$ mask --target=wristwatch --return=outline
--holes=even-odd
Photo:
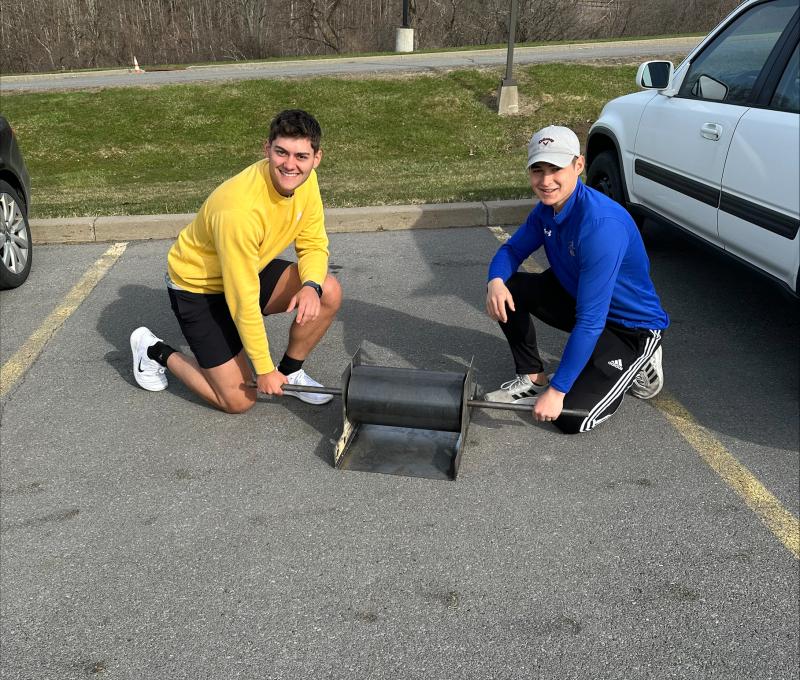
[[[321,299],[323,292],[321,286],[315,282],[310,280],[303,283],[304,288],[306,286],[313,288]]]

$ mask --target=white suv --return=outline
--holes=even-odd
[[[638,222],[647,216],[678,226],[768,274],[797,294],[800,251],[800,58],[798,51],[800,16],[797,0],[747,0],[725,19],[675,70],[669,61],[645,62],[637,71],[637,85],[648,89],[610,101],[589,131],[587,146],[587,183],[627,206]]]

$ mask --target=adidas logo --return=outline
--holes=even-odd
[[[623,370],[623,365],[621,359],[618,359],[610,361],[607,364],[621,371]]]

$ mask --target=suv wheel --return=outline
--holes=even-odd
[[[616,155],[611,151],[603,151],[593,160],[587,172],[587,185],[603,193],[628,209],[638,228],[642,231],[644,219],[638,212],[634,212],[627,206],[619,166]]]
[[[615,154],[611,151],[604,151],[593,160],[587,172],[587,185],[603,193],[625,207],[625,199],[618,162]]]
[[[25,205],[20,199],[17,193],[7,182],[0,180],[0,289],[14,288],[22,284],[27,278],[31,268],[32,242]]]

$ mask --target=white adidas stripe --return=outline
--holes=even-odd
[[[629,368],[620,378],[609,391],[591,410],[587,418],[581,426],[586,428],[585,432],[597,425],[601,421],[596,417],[605,410],[615,400],[623,393],[627,386],[651,357],[658,345],[658,341],[660,338],[660,331],[650,331],[654,335],[647,340],[643,353]]]
[[[589,431],[605,418],[598,418],[619,395],[623,390],[627,383],[634,378],[652,353],[652,347],[653,337],[647,340],[644,353],[621,375],[619,379],[606,394],[591,409],[586,419],[581,424],[580,431],[583,432]]]
[[[641,368],[651,357],[658,345],[661,335],[661,330],[651,330],[652,337],[647,340],[643,354],[625,371],[609,391],[591,410],[580,426],[579,431],[584,432],[588,431],[608,417],[598,417],[624,390],[628,384],[638,373]]]
[[[601,413],[623,392],[627,385],[638,373],[641,368],[651,357],[658,345],[658,341],[661,335],[661,331],[650,331],[654,335],[647,340],[643,354],[624,372],[620,378],[603,398],[591,409],[589,414],[582,424],[580,428],[582,432],[588,431],[605,419],[596,417]]]

